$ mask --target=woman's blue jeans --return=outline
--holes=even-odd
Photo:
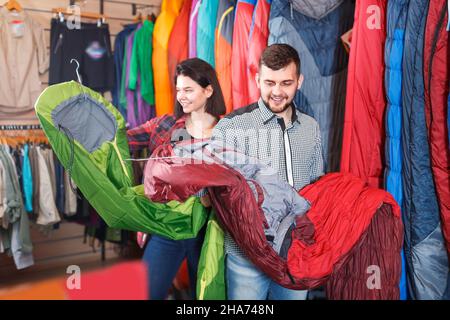
[[[195,292],[197,276],[197,270],[204,237],[204,230],[202,230],[196,238],[184,240],[172,240],[159,236],[153,235],[148,243],[144,253],[143,260],[147,263],[149,271],[149,284],[150,299],[155,300],[162,300],[167,298],[169,290],[176,275],[184,259],[187,258],[188,271],[191,290],[191,297],[195,300]]]

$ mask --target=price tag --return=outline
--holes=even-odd
[[[25,26],[24,21],[20,20],[14,20],[11,22],[12,32],[14,37],[17,38],[23,37],[25,29]]]

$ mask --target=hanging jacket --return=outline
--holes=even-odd
[[[193,0],[190,13],[189,24],[189,58],[192,58],[197,57],[197,38],[198,18],[198,14],[201,3],[201,0]]]
[[[219,1],[206,1],[201,2],[199,9],[198,16],[198,22],[196,43],[197,49],[197,57],[207,62],[212,66],[215,67],[214,47],[215,47],[215,29],[219,4]]]
[[[232,48],[231,73],[232,75],[232,88],[233,110],[249,105],[250,104],[248,92],[248,86],[247,61],[249,53],[248,41],[254,8],[257,0],[238,0],[236,5],[235,14],[233,35]]]
[[[258,0],[255,7],[252,20],[252,24],[250,29],[249,42],[248,59],[247,63],[249,102],[252,103],[257,101],[260,96],[259,90],[257,87],[255,77],[259,69],[259,59],[264,49],[266,48],[268,40],[269,32],[268,26],[269,22],[270,7],[272,0]]]
[[[44,74],[49,67],[49,52],[46,41],[47,37],[44,28],[27,9],[19,12],[10,12],[4,5],[0,10],[0,77],[2,84],[0,87],[0,119],[17,120],[27,120],[34,119],[33,106],[42,88],[40,76]],[[20,20],[20,24],[13,23]]]
[[[233,109],[232,104],[232,88],[231,65],[233,30],[234,17],[236,0],[220,0],[217,17],[215,36],[215,67],[217,75],[223,94],[226,107],[226,114],[230,113]]]
[[[448,258],[442,233],[436,192],[432,175],[429,146],[425,119],[424,62],[423,58],[425,29],[430,0],[410,0],[407,14],[402,71],[403,75],[402,88],[402,111],[403,195],[403,219],[405,226],[405,257],[408,267],[408,290],[412,299],[444,299],[449,273]]]
[[[402,161],[401,138],[402,116],[402,61],[404,45],[404,38],[406,23],[406,17],[409,0],[396,0],[388,2],[387,10],[387,31],[385,47],[385,83],[387,104],[385,120],[386,125],[385,160],[386,165],[385,172],[385,189],[392,194],[396,201],[401,207],[403,202],[402,179]],[[404,256],[402,262],[402,276],[400,286],[400,291],[401,299],[405,300],[407,296],[405,265]]]
[[[128,73],[130,62],[131,57],[129,53],[129,42],[128,38],[133,34],[135,30],[133,30],[126,37],[124,40],[124,56],[122,68],[122,73],[120,81],[120,86],[118,100],[119,100],[119,104],[118,108],[124,116],[125,120],[127,120],[127,98],[126,93],[128,81]]]
[[[143,98],[141,91],[141,80],[137,66],[138,66],[137,51],[141,51],[135,47],[135,36],[142,27],[141,23],[125,38],[124,59],[122,69],[122,76],[119,97],[119,110],[124,113],[129,127],[135,127],[153,117],[155,112],[154,107],[149,105]]]
[[[148,20],[145,20],[140,28],[135,33],[133,44],[131,61],[130,62],[130,67],[129,88],[133,90],[137,90],[137,83],[139,78],[141,87],[139,92],[136,94],[140,94],[147,104],[154,105],[154,94],[153,72],[151,60],[153,48],[152,47],[152,39],[154,27],[154,23]],[[145,122],[150,119],[144,119]]]
[[[172,81],[169,77],[168,56],[168,44],[170,35],[174,24],[177,17],[180,12],[183,2],[182,0],[163,0],[161,6],[161,11],[156,21],[153,34],[153,56],[152,56],[154,75],[154,85],[156,89],[155,96],[155,101],[156,115],[160,116],[173,113],[174,103],[175,102],[170,83]]]
[[[183,2],[183,6],[174,24],[172,31],[170,35],[168,47],[168,56],[169,78],[173,94],[176,92],[175,87],[175,80],[176,66],[182,61],[188,58],[189,52],[189,20],[192,0],[186,0]]]
[[[6,183],[5,181],[6,175],[5,168],[2,162],[0,160],[0,226],[1,226],[3,222],[4,212],[5,214],[7,204],[5,195],[6,195],[5,191],[5,187]]]
[[[301,62],[301,71],[304,76],[304,81],[301,88],[297,93],[295,99],[296,104],[300,111],[314,118],[319,124],[321,130],[323,151],[326,172],[338,171],[340,162],[346,90],[348,55],[345,50],[340,37],[350,29],[353,23],[354,1],[330,0],[273,0],[271,5],[268,44],[281,43],[287,43],[294,47],[299,54]],[[379,68],[376,73],[380,74]]]
[[[23,178],[23,191],[25,203],[25,207],[27,212],[32,212],[33,210],[32,201],[33,203],[33,182],[29,157],[29,145],[25,143],[23,150],[24,157],[22,170]]]
[[[127,121],[130,127],[135,127],[145,122],[151,117],[151,109],[140,93],[141,89],[141,79],[137,75],[138,71],[134,62],[132,65],[132,61],[136,62],[135,43],[135,36],[142,26],[140,24],[135,31],[128,36],[126,49],[128,54],[126,56],[128,60],[126,65],[125,82],[126,105],[127,113]],[[137,82],[131,83],[131,78],[137,79]]]
[[[38,157],[36,147],[37,146],[31,145],[29,151],[29,155],[31,164],[32,178],[34,185],[32,197],[33,203],[32,202],[33,212],[34,214],[38,214],[40,209],[39,207],[40,191],[39,193],[40,186],[39,188],[40,183],[39,170]]]
[[[450,257],[450,151],[448,147],[448,135],[446,125],[446,114],[448,110],[447,98],[449,94],[449,62],[448,32],[446,29],[448,18],[446,1],[441,0],[430,2],[425,30],[424,47],[424,63],[423,68],[425,96],[425,114],[427,127],[428,139],[430,146],[431,167],[439,205],[441,219],[442,229],[446,243],[447,251]]]
[[[49,225],[57,223],[61,220],[58,211],[56,207],[55,196],[53,190],[52,176],[55,172],[52,172],[48,162],[46,160],[46,151],[39,147],[36,148],[38,157],[40,182],[39,189],[40,189],[39,194],[40,195],[39,202],[39,210],[38,217],[36,223],[42,225]]]
[[[118,108],[124,117],[126,113],[125,109],[120,108],[120,104],[119,101],[121,84],[122,74],[123,65],[125,56],[125,49],[126,39],[130,33],[136,30],[137,24],[131,24],[129,25],[125,25],[123,30],[118,33],[115,40],[114,45],[114,58],[115,74],[115,78],[114,87],[112,91],[113,105]]]

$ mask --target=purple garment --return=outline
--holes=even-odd
[[[137,87],[135,92],[138,97],[137,103],[138,101],[138,117],[137,126],[142,124],[154,117],[156,116],[156,112],[155,107],[147,103],[143,98],[138,92],[141,92],[141,80],[138,76]]]
[[[201,4],[201,0],[193,0],[192,4],[191,9],[189,24],[189,58],[192,58],[197,57],[197,26],[199,9]]]
[[[141,28],[143,24],[140,24],[135,31],[130,34],[127,39],[127,58],[126,81],[127,112],[127,121],[130,129],[138,126],[144,123],[150,119],[150,118],[155,116],[155,110],[154,106],[150,106],[143,98],[140,94],[141,82],[140,76],[138,74],[137,81],[136,90],[129,90],[129,77],[131,61],[132,52],[134,40],[135,32]]]

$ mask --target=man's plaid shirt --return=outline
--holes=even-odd
[[[283,118],[277,117],[264,103],[261,98],[257,103],[238,109],[220,120],[214,129],[212,139],[220,140],[251,157],[255,157],[271,166],[278,171],[279,176],[294,187],[297,191],[319,178],[323,173],[323,161],[320,129],[318,123],[312,118],[300,112],[293,105],[293,114],[290,125],[285,126]],[[226,234],[225,243],[227,252],[238,256],[243,254],[228,234]]]

